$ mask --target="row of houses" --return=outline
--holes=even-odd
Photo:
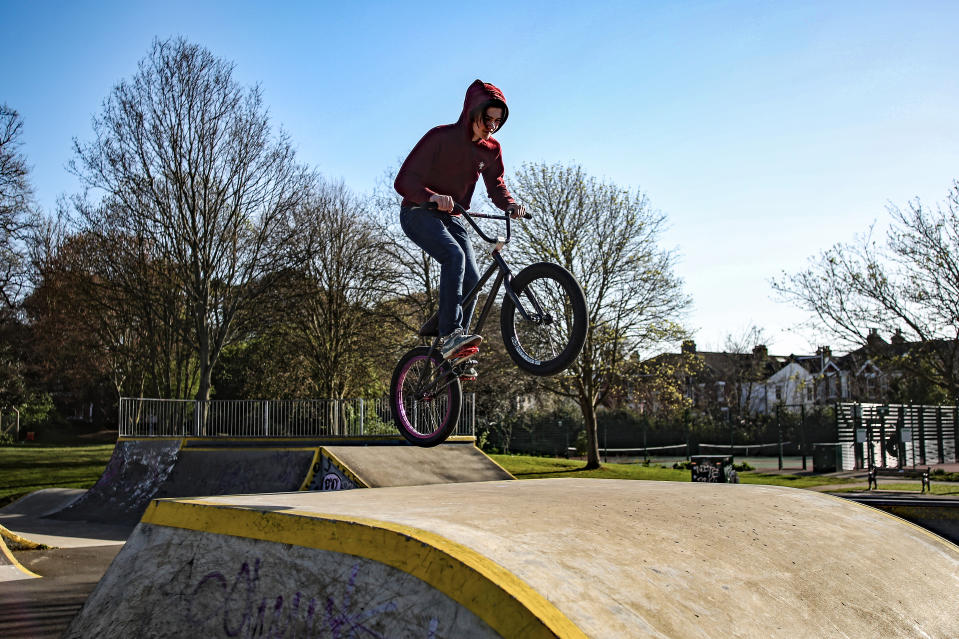
[[[821,346],[812,355],[769,355],[766,345],[756,345],[751,353],[738,353],[699,351],[694,341],[688,340],[682,344],[682,355],[694,355],[701,364],[701,370],[686,378],[684,394],[699,408],[718,407],[756,414],[769,414],[781,407],[790,409],[842,402],[876,402],[903,401],[902,397],[891,397],[890,393],[905,374],[900,365],[903,356],[919,347],[919,342],[907,342],[898,330],[888,342],[873,329],[861,347],[842,355],[833,354],[829,346]],[[681,355],[673,353],[659,357],[677,358]]]

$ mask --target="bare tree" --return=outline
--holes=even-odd
[[[141,394],[146,390],[159,397],[183,397],[197,391],[198,360],[194,351],[182,338],[186,311],[185,300],[175,279],[160,265],[151,263],[149,256],[132,250],[130,238],[90,233],[70,233],[54,220],[49,220],[35,236],[33,262],[36,279],[34,289],[25,302],[26,311],[38,339],[36,347],[46,365],[61,370],[71,369],[79,362],[93,371],[102,368],[108,373],[115,394]],[[71,370],[70,375],[77,382],[85,377]]]
[[[387,258],[394,268],[392,300],[384,301],[380,308],[384,320],[400,327],[406,334],[405,342],[409,343],[421,326],[438,308],[439,264],[404,234],[400,224],[399,213],[401,198],[392,186],[400,166],[396,165],[385,170],[370,199],[373,218],[379,226],[379,233],[389,241],[383,248],[387,253]]]
[[[945,206],[928,209],[915,199],[905,210],[890,204],[891,223],[884,245],[874,239],[873,229],[853,243],[839,244],[809,259],[809,266],[801,272],[783,275],[772,283],[773,288],[785,300],[795,304],[817,317],[823,330],[844,344],[857,346],[867,343],[870,330],[879,330],[891,334],[902,331],[903,340],[921,343],[908,356],[899,358],[899,364],[939,385],[952,397],[959,395],[959,182],[953,182]]]
[[[20,150],[23,123],[17,111],[4,104],[0,106],[0,313],[7,316],[15,308],[27,279],[27,267],[25,234],[34,222],[33,194],[29,179],[29,171],[25,158]]]
[[[765,346],[769,341],[767,334],[762,328],[752,325],[737,334],[728,334],[725,339],[724,350],[726,355],[724,375],[732,387],[732,391],[725,394],[723,401],[727,409],[735,411],[740,419],[750,412],[752,399],[763,383],[766,363]]]
[[[513,193],[533,212],[534,218],[518,232],[510,248],[529,261],[555,261],[572,272],[581,284],[588,303],[589,331],[583,351],[566,375],[543,382],[549,391],[574,399],[582,410],[587,436],[587,468],[599,467],[596,408],[625,378],[631,354],[644,352],[658,345],[686,336],[678,322],[691,301],[682,291],[682,282],[673,272],[676,256],[657,245],[667,218],[650,207],[646,195],[589,177],[580,166],[532,164],[523,166],[512,179]]]
[[[256,317],[253,308],[290,261],[287,247],[295,244],[298,231],[292,215],[306,193],[312,174],[296,163],[292,146],[284,134],[274,137],[259,88],[244,89],[233,78],[233,65],[217,58],[206,49],[181,39],[156,41],[135,75],[114,87],[93,124],[95,139],[88,143],[75,142],[74,170],[87,187],[103,193],[105,205],[78,207],[83,229],[113,243],[116,270],[133,261],[152,270],[143,283],[170,281],[183,301],[185,321],[180,324],[180,339],[195,352],[198,369],[197,399],[209,399],[212,370],[223,348],[246,332],[241,320]],[[127,299],[143,292],[130,283]]]
[[[372,220],[366,204],[342,184],[323,183],[297,212],[296,221],[305,234],[301,245],[303,265],[289,283],[289,294],[283,306],[287,320],[292,326],[289,337],[312,367],[312,377],[320,396],[341,398],[366,392],[384,376],[379,372],[392,364],[388,354],[396,340],[395,329],[384,326],[376,311],[387,297],[393,295],[394,267],[388,253],[389,242]]]

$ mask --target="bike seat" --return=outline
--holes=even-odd
[[[421,327],[418,332],[418,336],[429,337],[438,337],[438,314],[434,313]]]

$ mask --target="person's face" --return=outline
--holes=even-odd
[[[503,115],[503,109],[498,107],[488,107],[485,111],[484,115],[473,122],[473,127],[474,139],[488,140],[493,132],[497,130],[502,123]]]

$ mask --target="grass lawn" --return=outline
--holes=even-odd
[[[490,455],[494,460],[519,479],[530,479],[560,477],[576,477],[690,482],[690,471],[673,469],[652,465],[647,467],[640,464],[603,464],[600,469],[584,471],[582,461],[519,455]],[[810,488],[823,485],[850,484],[862,484],[862,480],[848,479],[841,479],[833,477],[785,475],[750,471],[739,473],[741,483],[775,485],[802,488]]]
[[[90,488],[101,475],[112,453],[114,444],[63,446],[32,444],[0,448],[0,506],[5,505],[30,492],[49,487]],[[607,463],[597,470],[584,471],[582,461],[519,455],[490,455],[494,460],[519,479],[569,477],[690,482],[690,471],[652,465]],[[739,473],[741,483],[776,485],[800,488],[813,488],[826,485],[836,486],[835,491],[865,490],[865,482],[861,480],[812,475],[804,476],[750,471]],[[938,495],[959,495],[959,482],[937,482],[933,477],[932,492]],[[918,483],[897,483],[887,482],[879,484],[882,489],[920,492]]]
[[[49,446],[34,444],[0,447],[0,506],[5,505],[30,492],[44,488],[58,487],[67,488],[88,488],[93,485],[103,472],[114,448],[113,444],[77,446]]]

